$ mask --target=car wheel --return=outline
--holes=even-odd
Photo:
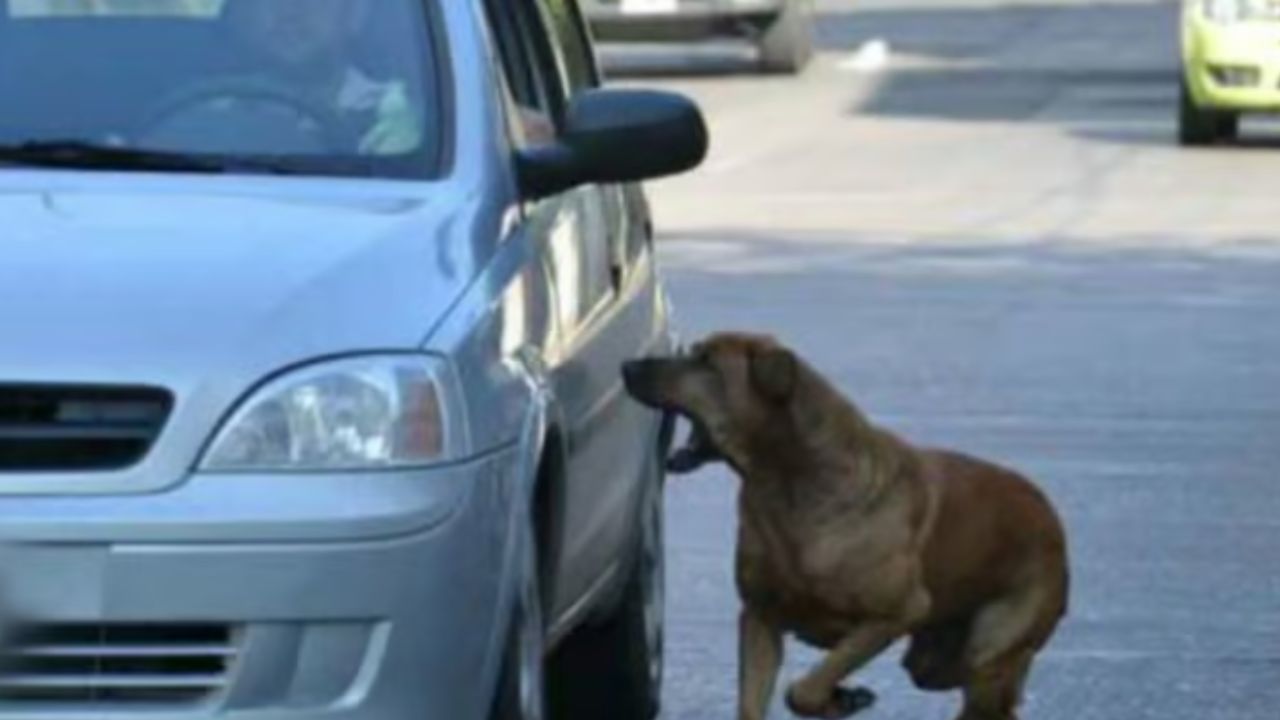
[[[1180,90],[1179,139],[1184,146],[1200,146],[1211,145],[1228,136],[1234,137],[1236,127],[1235,116],[1204,109],[1197,106],[1185,79]],[[1224,117],[1231,118],[1231,128],[1224,125]]]
[[[652,720],[659,712],[664,663],[665,621],[665,539],[662,476],[660,467],[647,485],[642,505],[636,551],[629,568],[627,580],[617,609],[601,623],[580,628],[561,648],[553,662],[552,687],[554,718],[610,718],[614,720]]]
[[[536,543],[531,527],[525,527],[521,538],[522,554],[519,588],[512,612],[504,654],[503,668],[490,720],[543,720],[548,717],[547,710],[545,668],[545,634]]]
[[[763,70],[770,73],[795,74],[801,72],[812,58],[814,51],[813,9],[810,0],[788,0],[772,23],[765,29],[759,40],[760,63]]]
[[[1239,113],[1218,112],[1218,120],[1219,126],[1217,130],[1219,142],[1233,142],[1237,140],[1239,135],[1240,117]]]

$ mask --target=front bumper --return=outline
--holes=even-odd
[[[257,522],[244,522],[241,534],[211,505],[182,528],[176,513],[135,524],[116,524],[110,515],[130,516],[129,503],[156,503],[155,498],[90,498],[104,515],[62,520],[67,540],[58,540],[52,511],[40,499],[0,498],[1,517],[26,518],[17,525],[27,537],[6,545],[2,573],[11,600],[41,627],[179,627],[197,623],[228,628],[225,670],[209,691],[148,698],[144,695],[95,691],[66,700],[0,704],[0,719],[82,720],[123,717],[204,719],[233,715],[240,720],[480,720],[487,715],[497,670],[507,608],[512,507],[518,465],[512,450],[453,468],[361,478],[311,478],[321,483],[346,480],[346,498],[321,489],[311,497],[328,495],[330,539],[323,539],[314,506],[303,523],[286,490],[275,494],[268,478],[201,478],[173,490],[175,494],[209,492],[193,488],[211,482],[229,481],[227,499],[257,480],[257,499],[223,504],[259,507]],[[378,524],[360,514],[394,511],[424,520],[422,502],[431,502],[434,512],[426,526],[383,522],[383,537],[372,535]],[[73,677],[81,683],[120,682],[104,663],[101,677]],[[278,507],[279,522],[273,526],[264,515],[272,503]],[[149,652],[166,652],[165,647],[153,634]],[[307,478],[278,478],[284,486]],[[169,499],[171,508],[186,507],[182,501]],[[96,524],[100,540],[89,539]]]
[[[597,37],[602,40],[631,41],[681,41],[742,34],[744,28],[761,28],[773,20],[790,0],[654,0],[587,0],[584,9]]]
[[[1280,111],[1280,22],[1260,22],[1220,25],[1194,18],[1186,21],[1183,44],[1185,78],[1196,106],[1221,110],[1271,112]],[[1245,70],[1256,75],[1256,80],[1245,84],[1223,82],[1223,70]]]

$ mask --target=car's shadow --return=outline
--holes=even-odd
[[[1180,145],[1174,129],[1131,128],[1103,128],[1091,130],[1080,130],[1075,133],[1078,137],[1098,142],[1150,147],[1170,147]],[[1280,129],[1273,125],[1264,127],[1246,126],[1242,131],[1243,135],[1235,141],[1206,146],[1181,148],[1185,152],[1210,153],[1229,153],[1272,152],[1280,150]]]
[[[760,74],[758,53],[746,43],[722,41],[694,44],[601,44],[598,53],[606,75],[616,79],[647,78],[654,79],[665,78],[721,80],[727,78],[749,78]]]

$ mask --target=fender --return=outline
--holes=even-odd
[[[521,378],[527,393],[525,415],[517,444],[517,459],[514,471],[502,491],[507,514],[497,619],[489,640],[489,665],[486,670],[491,695],[496,688],[502,668],[505,641],[510,631],[510,619],[515,601],[517,571],[521,556],[515,542],[520,537],[519,524],[529,517],[533,509],[534,494],[542,464],[547,452],[561,452],[564,448],[548,448],[551,431],[562,420],[562,411],[551,390],[544,363],[533,348],[525,347],[509,360],[514,374]]]

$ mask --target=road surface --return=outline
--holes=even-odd
[[[1057,502],[1070,529],[1076,578],[1071,616],[1032,676],[1023,718],[1034,720],[1275,720],[1280,712],[1280,343],[1280,132],[1253,123],[1243,147],[1186,152],[1174,145],[1177,82],[1175,3],[820,2],[822,56],[804,76],[792,79],[753,76],[739,47],[606,50],[610,65],[627,82],[676,88],[700,99],[714,128],[714,153],[700,173],[652,188],[664,266],[686,336],[734,327],[775,333],[809,357],[883,423],[922,443],[944,444],[1008,462],[1036,477]],[[670,490],[670,631],[665,719],[708,720],[736,718],[736,597],[730,580],[736,482],[722,470],[675,481]],[[859,678],[882,695],[869,720],[952,720],[959,698],[918,693],[898,668],[896,649]],[[868,70],[859,49],[880,38],[891,46],[887,67]],[[792,645],[785,676],[795,677],[815,656]]]

